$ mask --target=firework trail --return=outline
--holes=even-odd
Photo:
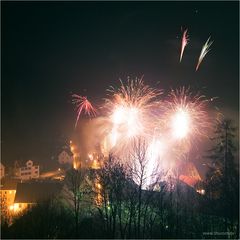
[[[206,42],[203,46],[200,54],[196,68],[196,72],[197,71],[203,59],[210,50],[211,50],[210,47],[212,45],[213,41],[210,41],[210,37],[209,37]]]
[[[75,106],[76,104],[77,112],[77,117],[75,125],[75,129],[76,128],[79,118],[82,112],[90,117],[95,117],[97,113],[96,109],[93,106],[89,100],[84,96],[80,96],[76,94],[73,94],[72,97],[73,98],[72,102]]]
[[[189,39],[187,33],[188,30],[186,29],[183,33],[182,40],[181,51],[180,58],[180,62],[181,62],[185,47],[186,47],[189,41]]]

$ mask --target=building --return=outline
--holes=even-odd
[[[17,183],[20,181],[16,179],[10,179],[6,178],[2,181],[2,185],[0,189],[0,197],[1,211],[1,215],[5,218],[10,218],[12,211],[14,207],[14,201],[16,193]]]
[[[45,179],[57,180],[61,181],[64,180],[65,176],[65,170],[62,168],[58,168],[58,169],[50,171],[44,172],[41,173],[40,178],[41,179],[47,180]]]
[[[5,167],[1,162],[0,164],[0,178],[2,179],[5,175]]]
[[[26,180],[39,178],[40,172],[39,165],[33,165],[33,161],[29,160],[26,162],[26,166],[22,167],[19,168],[19,172],[17,177],[21,179],[22,180]]]
[[[192,162],[187,162],[189,163],[182,164],[180,173],[179,178],[182,181],[192,187],[194,187],[199,181],[203,181],[202,180],[198,172],[198,171]]]
[[[62,183],[58,182],[47,182],[43,181],[45,182],[30,182],[18,183],[16,191],[16,193],[14,201],[13,210],[15,213],[19,213],[30,208],[34,205],[38,203],[58,196],[61,192],[63,185]]]

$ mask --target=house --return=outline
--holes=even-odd
[[[17,213],[30,208],[37,203],[56,197],[61,193],[62,188],[63,184],[59,182],[48,182],[42,181],[44,182],[28,182],[18,183],[16,191],[15,199],[14,200],[14,206],[13,210]]]
[[[0,178],[2,179],[5,175],[5,167],[1,162],[0,164]]]
[[[192,187],[194,187],[196,184],[197,183],[202,180],[196,168],[193,163],[189,162],[186,162],[188,163],[182,164],[179,177],[180,180]]]
[[[33,161],[29,160],[26,162],[26,166],[22,167],[19,168],[19,172],[18,177],[19,178],[22,180],[27,180],[35,178],[39,178],[40,171],[39,166],[40,165],[33,165]]]
[[[3,216],[7,216],[13,209],[14,205],[14,201],[16,193],[17,183],[18,185],[19,180],[15,179],[12,179],[6,178],[1,182],[2,186],[0,188],[0,197],[1,209],[1,213]]]

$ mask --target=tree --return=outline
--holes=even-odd
[[[136,192],[137,197],[136,206],[136,222],[135,221],[136,231],[135,238],[144,238],[146,231],[146,227],[149,221],[152,225],[155,218],[153,212],[152,203],[152,199],[154,192],[155,187],[159,182],[159,178],[161,173],[159,170],[159,166],[152,163],[150,158],[154,156],[148,152],[148,146],[144,138],[138,138],[133,141],[133,145],[132,150],[130,154],[127,166],[131,177],[137,185]]]
[[[76,169],[72,169],[67,172],[65,180],[66,186],[64,195],[65,193],[65,197],[69,202],[69,203],[71,207],[72,205],[75,224],[75,234],[77,238],[79,234],[78,228],[79,229],[80,212],[85,208],[87,204],[92,202],[92,194],[91,196],[92,191],[91,187],[86,180],[87,176],[85,170],[81,169],[77,170]]]
[[[96,198],[102,200],[96,204],[104,223],[104,227],[107,237],[136,238],[144,237],[146,233],[149,234],[147,230],[151,228],[151,224],[153,225],[156,216],[150,207],[153,194],[154,184],[148,187],[146,191],[147,176],[146,172],[147,164],[147,160],[145,144],[143,141],[139,140],[133,146],[132,154],[126,159],[119,159],[110,155],[108,160],[104,162],[103,166],[97,173],[95,179],[97,179],[99,186],[99,191],[96,191],[97,197],[99,193],[101,197]]]
[[[72,233],[73,227],[71,215],[68,210],[68,209],[63,206],[62,203],[55,198],[52,198],[47,200],[39,202],[29,210],[18,216],[14,218],[12,225],[10,225],[6,231],[2,232],[2,238],[19,239],[40,239],[38,238],[44,239],[51,238],[49,239],[69,238],[73,237]]]
[[[129,212],[127,211],[128,207],[127,205],[128,201],[127,200],[129,196],[127,191],[129,190],[131,181],[128,174],[127,170],[121,162],[116,157],[115,159],[111,154],[108,159],[104,163],[100,170],[97,171],[94,177],[96,184],[96,191],[95,189],[96,197],[96,205],[104,224],[104,229],[106,236],[112,238],[120,236],[122,238],[126,238],[126,232],[129,216]]]
[[[224,217],[225,221],[226,232],[229,226],[229,221],[232,223],[237,220],[238,216],[238,190],[239,186],[238,177],[238,173],[236,165],[234,161],[234,154],[236,150],[234,143],[235,133],[235,129],[232,125],[231,120],[226,120],[224,119],[216,125],[215,136],[211,139],[213,143],[213,147],[207,152],[209,153],[208,157],[211,161],[209,166],[209,170],[206,176],[206,193],[209,198],[214,204],[215,208],[215,212]]]

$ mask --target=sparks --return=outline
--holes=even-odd
[[[98,141],[100,147],[96,148],[96,152],[103,159],[111,154],[124,164],[132,164],[139,168],[137,156],[133,154],[136,143],[139,139],[143,140],[145,168],[146,181],[144,187],[152,185],[159,174],[160,170],[170,175],[179,164],[184,161],[185,157],[202,138],[207,137],[213,122],[207,111],[208,103],[213,101],[214,97],[208,100],[205,96],[191,92],[189,88],[184,87],[171,91],[164,99],[162,95],[163,91],[150,87],[144,83],[142,79],[136,79],[134,80],[129,80],[125,83],[121,82],[120,87],[108,89],[108,95],[102,108],[103,117],[97,119],[97,127],[95,124],[94,134],[99,137]],[[77,122],[82,111],[89,116],[96,116],[96,111],[86,97],[82,97],[77,95],[73,95],[76,104],[78,109],[78,115]],[[88,160],[92,163],[91,167],[96,169],[101,167],[98,158],[96,158],[93,151],[89,149],[88,156]]]
[[[149,143],[147,147],[147,159],[148,163],[146,169],[146,175],[149,176],[154,175],[154,170],[158,169],[159,165],[160,167],[160,162],[164,152],[164,146],[165,148],[163,141],[154,137]]]
[[[171,135],[172,135],[174,139],[183,141],[189,145],[193,141],[199,140],[202,137],[207,137],[208,132],[210,127],[210,121],[209,116],[206,110],[206,107],[209,101],[205,96],[199,94],[199,93],[195,94],[190,91],[190,88],[184,88],[184,87],[176,90],[172,90],[169,96],[169,100],[167,100],[166,105],[168,109],[166,109],[166,121],[171,123],[170,126]]]
[[[188,32],[187,28],[183,33],[182,40],[181,48],[180,61],[181,62],[183,56],[184,50],[187,45],[189,41],[189,36],[187,34],[187,30]]]
[[[203,59],[210,50],[211,50],[210,47],[212,45],[213,41],[210,41],[210,37],[209,37],[206,42],[203,46],[200,54],[196,68],[196,72],[197,71]]]
[[[110,93],[110,98],[106,99],[106,103],[105,106],[107,109],[112,126],[110,132],[110,136],[111,146],[120,151],[123,146],[127,146],[128,144],[133,138],[145,136],[150,133],[154,123],[154,118],[152,110],[159,103],[156,99],[162,92],[158,90],[151,88],[147,85],[145,85],[142,79],[138,79],[134,80],[129,80],[125,86],[121,81],[121,86],[117,89],[111,88]]]
[[[76,94],[73,94],[72,97],[73,98],[72,102],[77,108],[77,117],[75,125],[75,129],[77,126],[77,124],[79,120],[79,118],[82,112],[83,112],[90,117],[95,117],[97,113],[96,109],[93,106],[89,100],[84,96],[80,96]]]
[[[172,126],[174,137],[178,139],[181,139],[187,136],[188,131],[190,127],[190,117],[187,112],[180,108],[174,115],[172,119]]]

